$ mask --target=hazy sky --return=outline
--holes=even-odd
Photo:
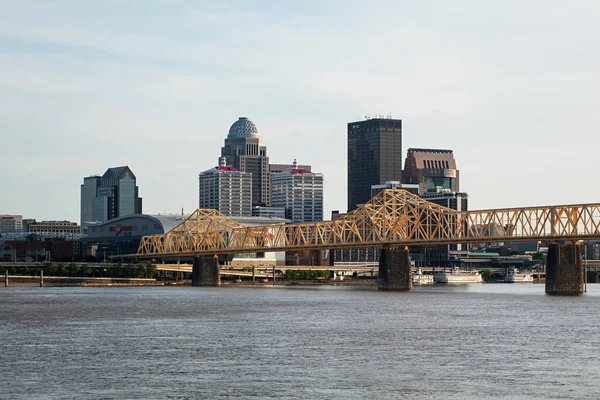
[[[136,175],[146,213],[191,212],[198,206],[198,173],[215,166],[229,128],[239,116],[247,116],[256,124],[273,163],[288,163],[295,158],[325,175],[325,216],[333,209],[346,209],[346,122],[364,119],[364,115],[387,114],[403,120],[403,151],[411,147],[453,148],[461,176],[461,190],[469,192],[471,209],[600,201],[598,148],[600,143],[600,1],[373,1],[305,1],[301,2],[273,1],[16,1],[0,0],[0,213],[21,214],[29,218],[79,221],[80,186],[84,176],[104,173],[108,167],[128,165]]]

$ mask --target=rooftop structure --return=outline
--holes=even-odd
[[[459,178],[459,174],[452,150],[436,149],[410,148],[407,152],[407,156],[405,162],[403,176],[403,182],[409,184],[419,184],[419,194],[429,192],[436,192],[440,189],[446,189],[455,192],[460,192]]]

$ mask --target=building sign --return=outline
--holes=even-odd
[[[119,224],[118,224],[113,227],[109,227],[109,232],[115,232],[116,237],[117,236],[121,234],[121,232],[132,231],[134,227],[130,226],[122,226]],[[130,236],[131,234],[126,235],[124,236]]]

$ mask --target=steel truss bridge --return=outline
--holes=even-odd
[[[402,246],[548,240],[552,241],[600,239],[600,204],[529,207],[472,211],[457,211],[432,203],[401,189],[386,189],[375,196],[367,203],[335,221],[250,227],[246,227],[212,209],[199,209],[174,229],[164,234],[141,237],[137,257],[198,256],[237,253],[372,247],[398,247]]]

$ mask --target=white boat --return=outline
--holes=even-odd
[[[458,267],[456,267],[449,271],[436,271],[433,276],[435,283],[454,284],[462,284],[479,283],[484,282],[480,271],[460,271]]]
[[[416,286],[423,285],[433,284],[434,283],[434,279],[432,274],[423,274],[421,269],[419,267],[416,272],[412,274],[412,284]]]
[[[519,272],[517,268],[512,268],[507,271],[505,282],[512,283],[533,283],[534,279],[532,274],[528,273]]]

